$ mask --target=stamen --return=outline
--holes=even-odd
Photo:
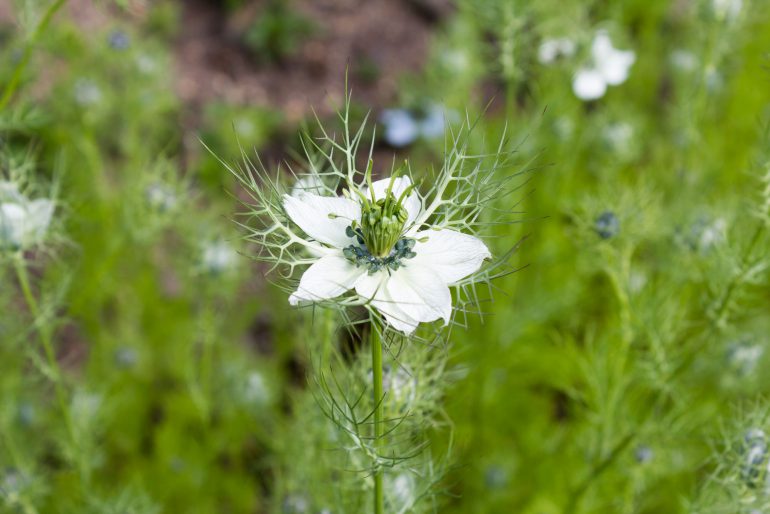
[[[412,250],[416,244],[416,240],[409,238],[402,238],[397,241],[393,247],[389,255],[385,257],[378,257],[373,255],[364,244],[363,235],[361,229],[353,226],[346,227],[346,235],[351,238],[355,237],[361,246],[351,245],[343,249],[343,256],[358,267],[365,267],[370,276],[383,269],[388,271],[397,270],[404,265],[403,260],[414,258],[417,254]]]

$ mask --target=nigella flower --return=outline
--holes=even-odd
[[[323,196],[307,192],[284,196],[283,205],[288,216],[311,240],[310,248],[315,257],[310,266],[303,274],[296,290],[289,298],[291,305],[333,299],[352,290],[363,300],[378,310],[392,327],[407,334],[413,332],[420,323],[443,319],[445,324],[450,321],[452,310],[452,300],[449,286],[476,272],[491,255],[485,244],[474,236],[444,227],[431,225],[427,222],[436,206],[435,201],[427,208],[408,176],[394,176],[372,183],[368,172],[367,183],[342,196]]]
[[[416,112],[405,109],[385,109],[380,116],[380,121],[385,126],[384,139],[388,145],[398,148],[410,145],[419,138],[432,139],[443,135],[445,127],[445,113],[439,105],[431,104],[422,111]]]
[[[541,64],[550,64],[562,57],[569,57],[575,54],[576,47],[575,42],[571,39],[564,37],[560,38],[545,39],[538,48],[538,59]]]
[[[637,57],[632,50],[625,51],[614,48],[611,40],[606,32],[600,30],[594,38],[591,49],[591,65],[580,69],[575,75],[573,81],[573,91],[578,98],[586,101],[599,99],[605,94],[607,87],[622,84],[628,77],[630,69]]]
[[[54,209],[54,203],[49,199],[40,199],[30,200],[19,192],[17,185],[11,182],[3,181],[0,185],[0,249],[22,249],[41,243],[50,224]]]

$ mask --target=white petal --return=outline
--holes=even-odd
[[[549,64],[555,61],[558,56],[559,52],[559,43],[557,39],[549,39],[543,41],[540,46],[538,50],[538,59],[541,64]]]
[[[30,202],[27,206],[28,216],[25,228],[26,235],[37,242],[45,235],[51,220],[54,210],[54,204],[51,200],[45,199],[37,199]]]
[[[573,81],[573,91],[578,98],[585,101],[594,100],[602,97],[606,91],[607,85],[603,74],[595,69],[584,68],[578,71],[575,75]]]
[[[598,31],[592,43],[591,53],[593,58],[596,63],[600,63],[611,56],[615,49],[608,34],[604,31]]]
[[[395,329],[410,335],[419,325],[419,321],[413,319],[405,312],[400,307],[396,302],[389,297],[385,284],[387,278],[387,274],[383,272],[372,275],[365,275],[356,283],[356,292],[364,299],[370,301],[375,308],[382,314],[390,325]]]
[[[0,202],[24,203],[27,199],[19,192],[18,187],[14,182],[4,181],[0,181]]]
[[[370,300],[373,306],[379,310],[393,327],[408,334],[412,332],[420,322],[429,322],[442,318],[447,324],[452,313],[451,294],[448,287],[439,275],[429,268],[421,265],[412,265],[390,273],[383,272],[361,279],[356,286],[356,291],[362,298]]]
[[[296,224],[309,236],[316,240],[342,249],[352,243],[352,239],[345,234],[345,230],[354,220],[359,221],[361,216],[360,205],[356,202],[346,198],[338,197],[325,197],[309,193],[305,193],[295,197],[284,195],[283,205],[289,217]]]
[[[18,247],[22,245],[24,237],[24,226],[28,215],[26,210],[22,205],[15,203],[5,203],[0,205],[0,244]]]
[[[452,230],[443,229],[441,230],[427,230],[416,233],[413,237],[418,240],[414,247],[415,257],[404,261],[404,265],[408,268],[415,264],[428,267],[438,274],[445,283],[452,284],[477,271],[481,266],[484,260],[491,257],[489,250],[481,240],[473,236]],[[428,239],[424,242],[418,241],[424,238]]]
[[[364,275],[356,284],[356,292],[362,298],[371,302],[374,306],[385,318],[392,327],[408,335],[412,333],[416,329],[420,322],[412,318],[405,312],[401,308],[389,295],[384,283],[388,277],[387,273],[383,272],[372,275]]]
[[[404,200],[404,206],[408,214],[406,226],[409,226],[417,217],[422,209],[420,197],[415,188]],[[412,183],[410,177],[406,176],[400,176],[393,180],[392,194],[398,199],[402,194]],[[384,198],[391,180],[390,177],[373,182],[372,187],[376,199]],[[369,197],[368,187],[363,187],[362,192],[365,196]]]
[[[603,62],[596,62],[607,84],[612,85],[618,85],[624,82],[628,77],[630,69],[634,62],[636,57],[633,51],[626,51],[614,50]]]
[[[366,273],[365,268],[358,268],[340,254],[325,255],[308,268],[302,276],[297,290],[289,297],[289,304],[294,305],[301,301],[317,301],[334,298],[353,288],[360,277]]]

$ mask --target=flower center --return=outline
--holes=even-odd
[[[363,206],[360,228],[360,234],[369,252],[375,257],[384,258],[390,255],[391,251],[400,238],[407,219],[408,213],[399,200],[391,192],[387,192],[385,197],[374,202],[368,202]],[[357,226],[353,226],[354,231]]]
[[[403,259],[410,259],[417,256],[413,249],[417,240],[409,238],[399,238],[387,256],[383,257],[372,255],[367,246],[362,246],[350,245],[343,250],[344,256],[358,267],[367,267],[369,276],[383,269],[390,270],[396,270],[403,265]],[[348,226],[346,232],[349,237],[356,237],[359,244],[364,245],[364,238],[361,229]]]

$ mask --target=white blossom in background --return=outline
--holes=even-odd
[[[395,370],[391,367],[387,365],[383,367],[383,391],[387,394],[388,402],[399,408],[409,408],[416,398],[418,382],[416,377],[404,364],[400,364]],[[374,379],[371,369],[368,376],[370,382]]]
[[[150,75],[154,73],[159,70],[159,65],[156,59],[150,54],[143,54],[145,53],[137,55],[136,60],[136,65],[139,72],[145,75]]]
[[[220,274],[233,269],[237,262],[238,254],[230,244],[225,241],[220,240],[207,243],[204,245],[201,258],[204,269],[213,274]]]
[[[74,95],[76,103],[82,106],[88,106],[98,104],[102,99],[103,95],[101,90],[97,84],[91,80],[82,78],[74,84]]]
[[[15,183],[4,181],[0,183],[0,249],[24,249],[41,243],[50,225],[55,206],[53,201],[49,199],[39,199],[31,200],[21,193]]]
[[[634,128],[630,123],[624,122],[614,122],[607,125],[603,131],[603,137],[606,143],[611,149],[620,154],[629,154],[633,147]]]
[[[408,146],[420,138],[429,139],[434,139],[444,134],[446,117],[453,113],[445,113],[441,106],[434,104],[429,104],[422,113],[416,113],[406,109],[384,109],[380,116],[380,121],[385,127],[383,138],[388,145],[398,148]]]
[[[576,45],[573,40],[565,37],[560,38],[555,38],[543,40],[538,49],[538,59],[541,64],[551,64],[560,58],[569,57],[574,56],[576,49]]]
[[[606,92],[608,86],[615,86],[621,84],[627,80],[630,69],[636,59],[635,53],[631,50],[619,50],[614,47],[608,34],[604,31],[599,31],[594,38],[591,48],[591,57],[589,65],[578,70],[573,79],[573,91],[578,98],[585,101],[600,99]]]
[[[146,188],[145,193],[147,200],[151,207],[161,212],[167,212],[172,210],[176,207],[178,200],[174,191],[168,186],[157,181]]]
[[[678,49],[671,52],[670,57],[670,61],[673,67],[682,72],[692,72],[698,67],[698,59],[692,52],[682,49]]]
[[[428,219],[438,206],[434,202],[426,208],[408,176],[393,177],[372,183],[371,187],[364,185],[344,196],[336,197],[304,193],[297,196],[283,195],[283,205],[287,215],[311,240],[306,244],[314,257],[309,268],[303,273],[296,291],[288,298],[291,305],[332,299],[352,290],[366,303],[377,309],[392,327],[407,334],[412,333],[420,323],[442,319],[447,325],[452,315],[452,299],[449,286],[476,272],[491,255],[485,244],[476,237],[458,231],[428,224]]]
[[[389,512],[398,513],[398,514],[410,512],[416,501],[415,486],[415,481],[413,477],[406,473],[401,473],[390,479],[387,490],[388,494],[388,503],[390,508]]]
[[[269,403],[271,396],[270,390],[267,382],[263,374],[257,371],[252,371],[247,378],[245,388],[245,396],[247,400],[256,404],[261,405]]]
[[[718,18],[729,21],[733,21],[740,15],[743,5],[742,0],[712,0],[712,7],[715,14]]]

